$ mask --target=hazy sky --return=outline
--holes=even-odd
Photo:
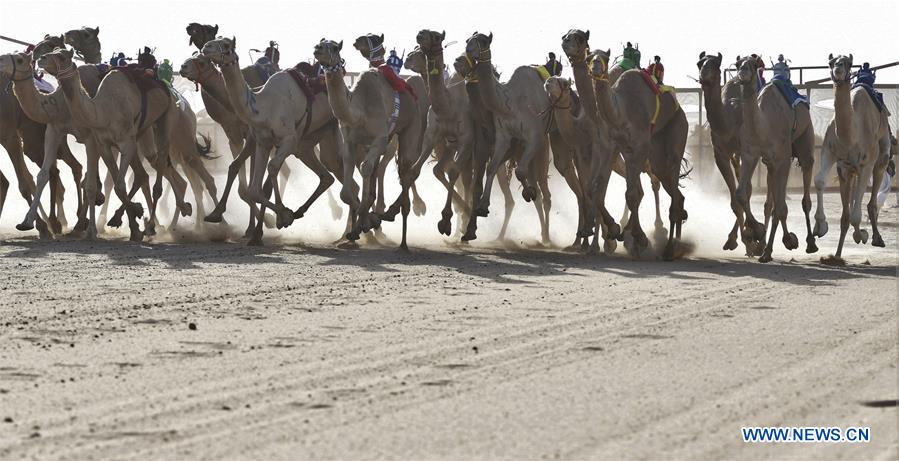
[[[312,2],[240,1],[34,1],[4,0],[0,6],[0,34],[35,42],[48,33],[59,33],[82,26],[100,26],[104,59],[120,49],[133,56],[141,45],[157,47],[157,56],[179,64],[191,53],[185,28],[189,22],[217,23],[221,34],[236,36],[243,63],[248,61],[248,48],[263,48],[270,38],[281,43],[282,65],[311,58],[313,46],[323,37],[346,41],[345,56],[350,70],[364,69],[366,63],[350,45],[356,36],[369,32],[386,34],[387,47],[410,50],[415,44],[415,35],[420,28],[446,29],[448,41],[460,41],[446,52],[453,56],[462,52],[464,39],[476,30],[494,32],[493,58],[506,77],[518,65],[542,62],[549,50],[561,55],[560,38],[570,28],[590,29],[592,47],[612,48],[617,56],[624,41],[638,42],[645,60],[655,54],[662,55],[668,84],[696,86],[686,75],[696,76],[695,60],[700,51],[723,52],[729,62],[738,54],[759,53],[766,57],[783,53],[797,65],[826,65],[828,53],[854,53],[857,61],[868,60],[874,65],[899,59],[896,30],[899,13],[899,1],[729,1],[713,0],[639,2],[635,1],[448,1],[316,1]],[[893,69],[879,73],[879,82],[899,83],[899,70]],[[0,53],[22,48],[3,41]],[[811,78],[828,76],[824,72]]]

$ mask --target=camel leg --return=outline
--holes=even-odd
[[[378,166],[381,162],[382,157],[387,148],[388,140],[386,136],[377,139],[369,145],[360,169],[363,180],[363,184],[361,196],[362,198],[359,208],[358,218],[350,235],[347,240],[357,240],[360,234],[368,231],[379,226],[381,219],[387,215],[380,215],[373,213],[371,209],[376,197],[376,186],[378,179]]]
[[[452,227],[451,222],[453,214],[452,204],[456,194],[454,188],[455,182],[458,178],[458,170],[455,166],[453,160],[453,152],[447,148],[436,150],[438,160],[432,170],[433,174],[446,190],[446,197],[444,206],[441,212],[441,218],[438,224],[438,232],[443,235],[450,236]],[[426,144],[424,149],[429,148]]]
[[[302,218],[312,204],[336,181],[328,170],[315,154],[311,144],[306,148],[300,148],[300,160],[315,173],[319,179],[319,183],[316,189],[307,200],[293,214],[293,219],[298,219]]]
[[[168,115],[162,117],[156,124],[154,129],[156,150],[156,156],[154,164],[154,168],[156,171],[156,178],[152,190],[153,200],[150,206],[150,214],[149,221],[145,226],[144,234],[152,237],[155,233],[155,226],[157,222],[156,213],[158,202],[162,192],[162,181],[166,169],[170,168],[174,170],[173,164],[171,158],[170,140],[171,132],[174,126]]]
[[[557,131],[550,132],[550,141],[552,148],[552,153],[553,163],[557,171],[562,175],[571,191],[575,196],[578,209],[578,221],[576,235],[574,241],[567,249],[574,250],[580,248],[582,237],[586,237],[586,218],[586,212],[585,195],[580,183],[574,163],[572,152],[564,142]]]
[[[110,227],[117,228],[122,225],[122,217],[126,209],[126,204],[131,202],[138,191],[142,191],[144,196],[145,202],[148,206],[151,202],[151,193],[149,187],[149,175],[138,157],[131,162],[132,176],[131,188],[128,193],[128,201],[124,202],[117,208],[112,217],[106,225]]]
[[[74,182],[76,188],[77,204],[77,221],[71,232],[72,234],[83,232],[86,228],[87,223],[86,216],[86,212],[82,182],[83,176],[83,167],[73,155],[66,141],[60,142],[59,153],[59,158],[68,165],[72,173]]]
[[[626,180],[626,191],[625,196],[630,215],[629,219],[625,228],[625,245],[633,256],[638,256],[641,250],[647,248],[649,243],[647,238],[640,225],[639,212],[639,207],[644,194],[641,181],[640,176],[644,168],[644,157],[635,152],[648,152],[651,148],[648,141],[644,141],[642,145],[638,145],[631,157],[627,159],[626,166],[627,175]]]
[[[523,153],[521,159],[517,164],[515,171],[515,176],[523,185],[522,196],[526,202],[536,198],[536,189],[535,185],[528,182],[529,172],[532,167],[532,163],[537,156],[549,158],[548,150],[549,148],[546,136],[541,132],[536,138],[531,140],[525,144]]]
[[[267,169],[268,176],[264,183],[268,184],[271,183],[275,196],[275,201],[274,203],[269,200],[268,194],[262,196],[259,202],[276,212],[276,219],[278,229],[284,228],[292,224],[294,218],[293,211],[282,204],[280,193],[277,182],[279,172],[286,158],[296,152],[298,147],[298,138],[294,133],[283,138],[280,143],[266,168],[264,163],[258,163],[256,166],[258,171],[253,174],[264,175]]]
[[[878,228],[878,218],[879,210],[877,197],[890,156],[890,140],[888,135],[881,140],[880,147],[882,153],[879,157],[879,161],[873,165],[871,194],[869,202],[867,206],[868,218],[872,226],[872,245],[878,247],[885,247],[885,243],[883,240]]]
[[[655,208],[655,215],[654,228],[657,235],[665,234],[664,223],[661,216],[660,191],[662,185],[660,179],[656,175],[650,174],[651,186],[653,192]]]
[[[0,174],[0,217],[2,217],[2,211],[7,197],[7,193],[9,188],[9,181],[1,171]]]
[[[842,261],[841,255],[845,237],[848,231],[850,222],[850,185],[851,179],[849,171],[837,165],[837,170],[840,186],[840,190],[842,205],[842,213],[840,223],[840,236],[837,249],[834,258],[838,263]]]
[[[735,216],[735,222],[726,242],[722,248],[729,251],[736,249],[738,245],[737,239],[738,233],[742,231],[743,223],[743,215],[742,210],[736,196],[736,191],[737,187],[731,157],[728,153],[720,151],[716,148],[714,156],[716,165],[728,189],[730,197],[730,207]]]
[[[824,193],[829,177],[830,171],[836,161],[829,146],[826,143],[821,150],[820,163],[819,170],[814,179],[816,191],[817,201],[815,217],[815,224],[813,230],[813,234],[819,238],[823,237],[827,233],[828,229],[824,207]]]
[[[374,211],[377,215],[383,215],[386,209],[384,183],[384,178],[386,174],[386,170],[397,153],[396,145],[390,142],[384,154],[380,159],[377,165],[376,176],[375,190],[373,191],[376,195],[376,199]]]
[[[765,263],[772,261],[773,246],[776,235],[778,224],[785,224],[788,210],[786,202],[786,187],[789,176],[790,160],[790,155],[780,156],[785,159],[769,166],[767,175],[768,181],[768,201],[771,205],[771,217],[770,222],[771,226],[767,244],[759,262]],[[798,247],[798,241],[794,247],[792,240],[796,239],[795,235],[790,236],[788,229],[785,226],[783,230],[785,245],[789,240],[788,249],[792,249]]]
[[[515,205],[514,195],[512,194],[511,187],[511,179],[507,169],[503,167],[498,170],[496,179],[504,198],[504,216],[500,231],[495,240],[502,241],[506,239],[506,235],[511,218]]]
[[[544,219],[541,225],[541,243],[544,245],[551,245],[550,232],[550,212],[552,204],[551,196],[551,192],[548,185],[548,158],[542,158],[540,162],[544,163],[536,173],[532,174],[532,178],[531,182],[537,185],[538,191],[538,197],[535,198],[535,202],[539,202],[541,206]]]
[[[190,151],[181,155],[184,165],[189,181],[193,175],[194,180],[199,180],[199,185],[203,186],[211,199],[214,206],[217,207],[219,202],[215,180],[206,168],[200,155],[196,152],[195,148]],[[198,216],[205,216],[202,204],[202,190],[198,191],[195,190],[195,194],[198,208]],[[193,180],[190,185],[193,189]],[[200,224],[199,219],[196,224]]]
[[[51,171],[55,165],[58,152],[58,145],[65,135],[57,130],[54,126],[50,125],[45,131],[44,146],[44,157],[35,183],[24,162],[22,145],[17,138],[11,137],[2,142],[8,153],[19,184],[19,191],[29,204],[29,208],[22,222],[15,227],[19,230],[24,231],[34,229],[35,222],[38,218],[38,209],[43,191],[51,177]],[[48,235],[42,235],[42,239],[50,236]],[[52,145],[52,149],[47,147]]]
[[[496,137],[493,157],[491,159],[486,174],[483,192],[480,198],[480,202],[475,210],[476,215],[484,217],[488,216],[491,195],[493,183],[500,168],[505,166],[505,163],[508,159],[509,148],[511,145],[511,139],[508,134],[501,131],[496,133]]]
[[[744,216],[744,221],[745,227],[743,231],[744,243],[747,249],[747,255],[753,255],[757,254],[757,245],[764,241],[765,235],[765,227],[755,219],[751,211],[750,201],[752,188],[751,183],[753,174],[759,160],[759,156],[753,156],[741,160],[738,184],[736,193],[737,199]]]
[[[114,183],[114,190],[117,196],[124,205],[129,223],[131,241],[140,242],[143,237],[138,225],[137,218],[143,214],[143,207],[138,203],[131,202],[126,189],[126,177],[129,166],[137,156],[137,145],[134,139],[129,139],[119,144],[120,150],[120,162],[117,176]]]
[[[873,165],[869,164],[863,168],[859,175],[857,172],[851,186],[850,207],[850,225],[854,228],[853,237],[855,243],[867,243],[868,235],[867,231],[861,228],[862,208],[861,204],[863,200],[864,193],[867,187],[866,180],[873,176]],[[876,184],[871,186],[876,190],[879,185]]]
[[[112,190],[114,186],[114,176],[113,169],[108,167],[108,163],[105,158],[103,162],[107,164],[107,170],[105,180],[102,184],[103,188],[102,195],[106,198],[111,197]],[[107,220],[108,209],[110,205],[111,200],[104,200],[100,211],[98,219],[102,226]],[[115,171],[117,171],[116,167]]]
[[[802,207],[805,218],[807,230],[807,236],[806,241],[807,245],[806,252],[808,254],[816,253],[818,248],[815,242],[815,238],[811,223],[810,215],[812,207],[810,195],[814,160],[813,156],[803,156],[801,165],[803,177],[803,192]]]
[[[94,240],[97,238],[96,215],[96,206],[98,191],[100,186],[98,170],[100,157],[103,152],[98,145],[93,137],[89,137],[85,142],[86,160],[86,179],[84,187],[85,201],[87,209],[88,221],[86,231],[88,240]],[[108,199],[103,201],[108,204]],[[109,153],[110,158],[112,153]]]
[[[220,199],[212,212],[203,219],[207,222],[218,223],[222,222],[224,212],[226,211],[227,203],[235,178],[239,178],[238,194],[250,206],[251,210],[250,227],[253,227],[252,221],[256,210],[256,202],[250,199],[247,192],[246,180],[244,176],[241,172],[244,167],[246,160],[255,152],[255,142],[251,139],[247,139],[246,143],[229,165],[226,184]],[[233,150],[237,145],[232,145]]]
[[[476,210],[483,194],[484,178],[489,158],[490,149],[484,131],[478,127],[469,125],[472,134],[471,143],[471,173],[470,212],[465,232],[461,238],[461,242],[465,242],[476,239],[477,224],[478,214]]]

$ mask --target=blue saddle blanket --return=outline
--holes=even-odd
[[[790,105],[794,108],[800,104],[804,104],[808,107],[810,107],[808,98],[800,94],[796,88],[792,84],[790,80],[781,75],[777,75],[772,78],[771,83],[775,85]]]
[[[879,111],[884,112],[885,106],[883,98],[883,94],[879,92],[869,85],[864,83],[854,83],[851,88],[853,90],[858,87],[862,87],[869,95],[875,104]]]

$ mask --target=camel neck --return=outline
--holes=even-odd
[[[618,108],[615,96],[611,90],[610,84],[607,79],[597,79],[593,79],[597,107],[599,114],[607,123],[614,127],[620,126],[621,117]]]
[[[78,52],[83,56],[85,64],[99,64],[102,62],[102,58],[101,47],[99,43],[94,46],[90,46],[89,48],[85,49],[79,49]]]
[[[325,78],[326,85],[328,92],[328,99],[333,113],[340,123],[350,126],[354,126],[358,124],[362,118],[362,114],[358,113],[353,110],[350,99],[350,93],[346,86],[342,72],[338,70],[333,72],[327,72]],[[358,91],[363,84],[361,77],[355,88]]]
[[[507,114],[511,111],[501,102],[499,82],[496,80],[491,63],[487,61],[485,62],[479,62],[476,67],[476,74],[478,78],[480,86],[479,91],[483,102],[486,108],[495,114]]]
[[[585,111],[594,124],[598,124],[597,101],[596,95],[586,63],[583,61],[572,63],[572,70],[576,87],[583,106]]]
[[[103,128],[108,126],[108,112],[99,108],[95,102],[83,89],[79,73],[76,71],[68,73],[65,77],[56,76],[64,95],[73,120],[76,123],[91,128]]]
[[[749,82],[741,82],[741,98],[742,96],[741,106],[743,126],[747,129],[752,139],[763,141],[766,139],[758,103],[758,82],[754,76]]]
[[[228,95],[228,100],[236,115],[241,118],[244,122],[249,123],[252,118],[250,106],[251,91],[246,82],[239,66],[237,58],[229,64],[225,65],[220,65],[221,72]]]
[[[835,134],[844,144],[852,144],[854,139],[853,126],[853,109],[851,99],[850,83],[846,82],[834,82],[834,106]]]
[[[228,110],[233,111],[233,108],[228,93],[228,89],[222,74],[211,70],[209,77],[204,80],[200,83],[203,91],[213,99],[220,105]]]
[[[448,93],[443,76],[444,60],[442,50],[432,57],[427,57],[427,70],[426,81],[432,106],[436,114],[440,117],[447,118],[452,116],[452,109],[450,106]]]
[[[29,72],[29,76],[22,80],[13,81],[13,91],[23,111],[28,118],[36,122],[46,124],[52,122],[50,115],[45,109],[45,107],[56,107],[52,105],[45,105],[41,103],[42,99],[50,97],[40,93],[36,88],[34,82],[33,77]]]
[[[719,81],[707,84],[702,83],[703,98],[709,124],[712,131],[724,135],[728,134],[729,129],[723,116],[722,87]]]
[[[577,140],[581,135],[577,131],[575,116],[572,114],[571,107],[573,102],[570,95],[564,103],[561,100],[554,103],[553,108],[556,124],[563,137],[573,140]]]

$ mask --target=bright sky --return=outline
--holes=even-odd
[[[759,53],[766,57],[783,53],[797,65],[826,65],[828,53],[854,53],[857,61],[868,60],[874,65],[899,60],[894,31],[899,17],[899,1],[822,1],[710,0],[642,2],[634,1],[421,1],[318,1],[308,2],[266,1],[102,1],[4,0],[0,6],[0,34],[34,42],[47,33],[57,34],[83,26],[99,26],[104,59],[120,49],[133,56],[141,45],[157,47],[157,58],[169,58],[177,65],[192,53],[184,27],[190,22],[219,24],[221,34],[237,37],[238,48],[245,63],[249,47],[263,49],[270,39],[280,42],[283,65],[311,58],[313,46],[323,37],[345,41],[345,56],[350,70],[365,69],[366,63],[350,45],[356,37],[368,32],[386,34],[386,46],[408,51],[415,46],[415,35],[420,28],[446,29],[448,41],[459,41],[447,51],[450,56],[462,53],[464,40],[475,30],[494,32],[493,59],[506,77],[518,65],[544,62],[547,51],[561,55],[561,36],[570,28],[590,29],[593,48],[612,48],[616,55],[626,40],[640,44],[644,67],[653,54],[660,54],[666,67],[666,83],[682,86],[696,86],[687,76],[696,76],[695,64],[699,51],[722,52],[729,62],[738,54]],[[899,71],[895,68],[880,72],[878,82],[899,83]],[[0,52],[6,53],[22,47],[3,41]],[[805,78],[828,76],[824,73]]]

